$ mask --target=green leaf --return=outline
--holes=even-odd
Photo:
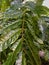
[[[14,52],[11,54],[10,54],[5,63],[1,64],[4,65],[13,65],[16,60],[17,55],[18,55],[22,48],[22,44],[21,41],[20,41]]]
[[[26,33],[26,41],[28,42],[26,42],[29,48],[29,50],[30,50],[35,61],[36,65],[41,65],[41,63],[38,53],[38,49],[34,44],[34,43],[31,39],[27,31]]]
[[[21,29],[19,29],[13,32],[15,33],[12,34],[8,36],[10,37],[6,37],[6,38],[1,44],[1,40],[0,43],[0,52],[6,49],[12,45],[10,44],[12,44],[19,38],[21,31]]]
[[[35,0],[36,2],[37,7],[38,6],[42,5],[42,4],[44,0]]]
[[[39,27],[39,26],[38,22],[39,21],[39,24],[40,23],[41,23],[40,19],[42,19],[42,22],[43,23],[44,22],[43,19],[41,17],[41,16],[45,15],[44,16],[48,15],[49,9],[47,7],[43,6],[42,5],[43,0],[36,0],[37,3],[32,3],[34,2],[30,1],[23,3],[18,3],[11,5],[7,3],[10,3],[11,0],[3,0],[5,1],[2,0],[3,5],[2,3],[1,6],[3,8],[0,8],[1,9],[3,13],[1,13],[0,18],[0,53],[4,53],[3,52],[6,54],[6,58],[5,60],[2,56],[1,60],[3,64],[1,65],[14,65],[14,64],[17,59],[20,52],[22,52],[22,65],[41,65],[41,61],[39,55],[40,54],[38,54],[40,49],[42,49],[44,48],[41,48],[41,44],[43,44],[43,47],[45,46],[42,39],[41,40],[42,36],[42,33]],[[39,44],[39,48],[38,46]],[[5,5],[7,6],[4,6]],[[47,34],[48,36],[48,33]],[[4,52],[5,51],[7,52]]]
[[[21,20],[19,20],[12,23],[3,27],[0,31],[0,34],[4,34],[5,31],[7,33],[7,32],[10,32],[12,30],[16,29],[16,28],[20,28],[21,27],[20,25],[21,25]],[[8,31],[8,30],[10,30]],[[20,26],[20,27],[19,26]]]
[[[32,26],[26,21],[28,28],[31,34],[38,43],[43,44],[44,44],[42,40],[35,35],[35,31],[34,31]]]
[[[1,12],[5,11],[10,5],[10,1],[8,0],[9,1],[5,0],[4,1],[2,0],[1,8]]]
[[[49,59],[49,51],[47,50],[45,50],[45,54],[44,58],[47,62]]]

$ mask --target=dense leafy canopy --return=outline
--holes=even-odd
[[[47,16],[49,12],[49,9],[47,7],[43,6],[42,5],[43,0],[38,0],[40,1],[37,0],[36,3],[35,3],[31,1],[27,1],[27,2],[23,4],[24,3],[16,3],[10,6],[10,0],[8,0],[8,2],[5,0],[4,0],[1,5],[0,10],[1,8],[0,12],[1,10],[0,21],[0,55],[1,57],[0,62],[2,62],[2,65],[14,65],[14,64],[18,57],[21,52],[22,58],[21,57],[22,61],[21,64],[24,65],[41,65],[41,60],[38,53],[39,53],[40,48],[41,50],[45,50],[47,52],[44,48],[45,44],[45,38],[43,41],[42,36],[42,31],[40,30],[40,26],[39,26],[42,20],[42,25],[45,25],[46,22],[45,22],[43,17],[41,16],[45,16],[43,15]],[[48,32],[47,32],[46,33],[48,36],[49,34]],[[46,40],[49,41],[49,38]],[[6,2],[7,5],[5,5]],[[47,28],[46,32],[48,30]],[[5,59],[4,57],[5,55]],[[46,56],[45,57],[46,59]]]

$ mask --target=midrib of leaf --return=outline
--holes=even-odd
[[[25,33],[24,29],[25,19],[25,15],[26,9],[23,13],[23,14],[22,18],[23,16],[22,23],[22,65],[26,65],[26,60],[23,47],[24,43],[23,44],[24,40],[24,31]]]
[[[22,47],[23,45],[24,37],[24,19],[23,17],[22,24]],[[24,65],[23,54],[23,47],[22,48],[22,65]]]
[[[24,30],[25,18],[26,11],[28,11],[28,9],[25,9],[23,12],[22,18],[23,16],[22,23],[22,42],[23,44],[24,36]]]

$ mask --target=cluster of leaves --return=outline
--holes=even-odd
[[[44,15],[48,15],[49,9],[46,7],[41,5],[42,3],[43,0],[39,1],[41,0],[37,1],[38,2],[36,3],[32,2],[33,1],[29,1],[23,4],[24,3],[17,3],[10,6],[6,11],[2,9],[4,11],[1,18],[0,19],[0,54],[1,58],[0,56],[0,61],[2,65],[14,65],[15,62],[21,52],[22,52],[22,60],[21,64],[24,65],[41,65],[41,61],[38,53],[40,49],[44,49],[42,48],[44,44],[42,38],[42,33],[39,26],[40,21],[38,20],[42,19],[41,16]],[[41,4],[39,4],[38,5],[36,4],[41,2]]]

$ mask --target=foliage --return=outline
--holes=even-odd
[[[2,7],[4,8],[1,7],[1,11],[4,11],[1,17],[0,18],[0,54],[1,58],[0,61],[2,64],[3,65],[14,65],[14,64],[18,57],[21,52],[22,52],[22,60],[21,64],[24,65],[41,65],[41,60],[38,53],[40,49],[44,49],[40,47],[45,44],[44,43],[42,39],[42,33],[39,26],[40,21],[38,20],[42,19],[41,16],[44,15],[48,15],[49,9],[46,7],[41,5],[42,3],[41,4],[37,6],[37,4],[31,1],[29,1],[23,4],[24,3],[18,3],[11,5],[8,9],[6,6],[6,8]],[[6,4],[8,4],[7,1]],[[7,10],[5,9],[7,8]]]

